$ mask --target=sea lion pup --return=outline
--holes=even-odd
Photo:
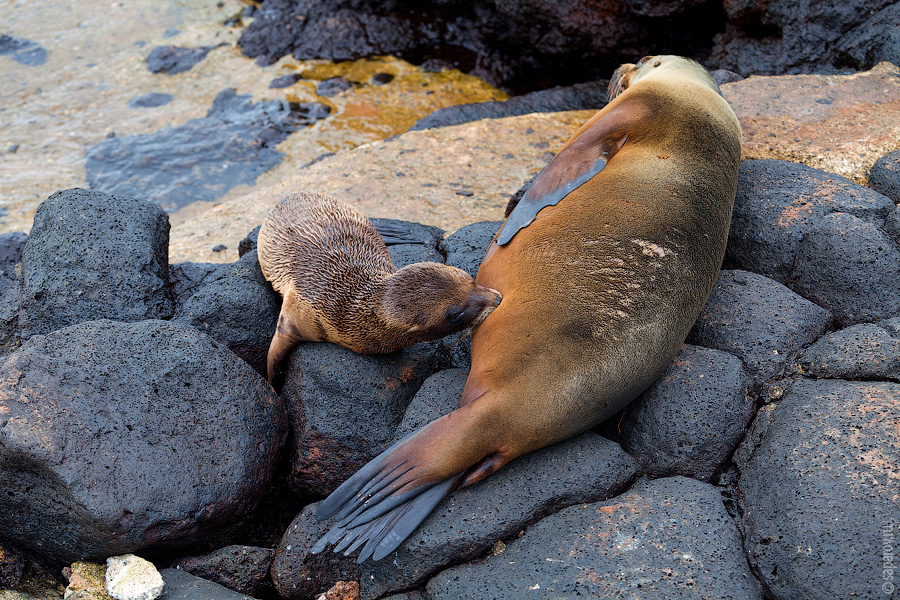
[[[287,355],[299,341],[334,342],[362,354],[394,352],[403,347],[449,335],[479,323],[500,303],[501,297],[497,291],[476,283],[468,273],[452,266],[436,263],[417,263],[398,270],[393,264],[384,241],[367,218],[352,206],[318,193],[293,193],[275,207],[260,229],[257,247],[260,266],[265,277],[284,298],[276,329],[267,356],[268,378],[277,391],[281,388]]]
[[[695,62],[677,56],[655,56],[619,68],[612,79],[610,103],[579,129],[537,178],[513,210],[488,249],[475,281],[501,291],[504,302],[473,332],[471,369],[458,408],[406,437],[370,462],[323,501],[316,514],[320,520],[335,515],[339,522],[312,548],[315,553],[335,541],[335,550],[351,552],[364,544],[358,560],[380,559],[397,547],[451,489],[475,483],[516,457],[583,432],[615,414],[651,384],[672,361],[710,293],[723,259],[737,182],[741,143],[739,123],[707,71]]]

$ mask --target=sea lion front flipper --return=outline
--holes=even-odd
[[[594,122],[579,130],[533,181],[532,185],[515,205],[496,238],[496,244],[501,245],[508,243],[518,231],[532,223],[541,209],[557,204],[570,193],[597,175],[625,143],[631,126],[647,113],[645,105],[639,102],[621,102],[600,113]]]
[[[397,222],[371,221],[373,226],[382,238],[386,245],[411,244],[427,244],[429,241],[416,238],[410,229]]]
[[[269,383],[280,394],[284,381],[287,358],[291,350],[303,339],[295,325],[291,322],[290,311],[284,310],[288,300],[286,297],[278,319],[275,332],[271,341],[267,356],[267,371]]]

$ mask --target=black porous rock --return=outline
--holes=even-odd
[[[86,179],[93,189],[137,197],[152,201],[171,211],[196,201],[213,201],[225,194],[231,188],[241,184],[253,184],[258,176],[279,164],[284,155],[273,147],[299,129],[327,116],[329,107],[315,103],[292,103],[276,100],[252,103],[250,95],[237,95],[232,88],[219,93],[205,117],[191,120],[180,126],[167,128],[148,134],[110,138],[86,149]]]
[[[281,307],[281,300],[265,279],[260,268],[256,251],[251,251],[234,263],[223,266],[212,275],[211,279],[187,300],[174,319],[188,324],[228,346],[231,350],[264,376],[267,372],[266,361],[269,345],[274,334]]]
[[[725,259],[727,268],[740,268],[764,275],[786,284],[804,235],[825,216],[834,212],[845,212],[870,221],[882,221],[893,207],[889,199],[842,177],[795,163],[768,159],[742,161],[739,170],[738,185]]]
[[[296,492],[326,496],[348,477],[389,446],[393,434],[413,396],[425,379],[436,370],[437,359],[434,347],[429,344],[419,344],[391,354],[361,355],[341,346],[329,343],[302,343],[291,353],[288,363],[282,397],[288,407],[294,432],[292,454],[293,464],[289,482]]]
[[[31,232],[22,257],[23,289],[22,324],[24,337],[51,332],[76,323],[105,318],[126,321],[171,318],[173,308],[168,289],[168,217],[160,207],[149,202],[83,189],[71,189],[54,193],[38,207]]]
[[[174,568],[160,570],[165,586],[160,600],[255,600],[251,596],[231,590],[221,585],[190,574],[183,570]]]
[[[151,92],[131,99],[129,102],[129,107],[134,108],[148,108],[161,106],[167,104],[172,101],[173,97],[171,94],[155,92]]]
[[[214,273],[224,266],[220,263],[202,263],[186,262],[173,264],[169,266],[170,293],[175,307],[175,314],[179,313],[186,301],[206,283],[211,280]]]
[[[101,560],[109,556],[135,552],[150,555],[213,542],[228,534],[252,512],[271,479],[272,470],[288,431],[284,406],[262,378],[223,346],[183,324],[152,320],[130,323],[101,320],[76,325],[42,336],[34,336],[0,365],[0,501],[0,537],[29,548],[54,561]]]
[[[896,465],[900,463],[900,433],[896,418],[900,411],[900,385],[891,383],[850,382],[838,380],[800,380],[792,386],[778,404],[761,443],[741,470],[739,486],[746,550],[760,577],[775,598],[881,598],[885,528],[893,527],[894,537],[900,512]]]
[[[900,62],[900,5],[892,3],[873,15],[863,23],[852,30],[837,44],[837,52],[836,63],[852,67],[859,70],[866,70],[870,69],[880,62],[887,61],[897,66]]]
[[[4,34],[0,34],[0,55],[11,54],[13,59],[20,64],[33,67],[43,65],[46,61],[47,53],[46,49],[33,41],[15,37]]]
[[[269,568],[272,562],[274,553],[272,549],[249,546],[232,545],[217,550],[205,556],[189,557],[178,561],[179,568],[195,576],[214,582],[239,593],[256,596],[260,586],[268,577]]]
[[[441,242],[440,247],[441,252],[446,256],[446,264],[457,267],[469,273],[472,277],[476,277],[480,264],[489,245],[494,236],[500,228],[503,222],[495,221],[485,221],[467,225],[459,229]]]
[[[845,213],[831,213],[810,229],[804,237],[791,273],[790,287],[799,294],[830,310],[841,325],[874,321],[900,315],[900,247],[879,226]]]
[[[8,270],[20,261],[28,238],[28,234],[21,232],[0,233],[0,270]]]
[[[900,340],[888,330],[876,324],[860,324],[826,335],[806,350],[797,361],[802,374],[816,378],[866,380],[885,380],[900,381]]]
[[[525,531],[523,536],[508,543],[504,551],[480,562],[448,569],[430,581],[426,588],[431,600],[463,598],[491,598],[497,600],[515,600],[532,597],[551,598],[735,598],[758,599],[762,597],[759,585],[751,573],[741,547],[740,533],[724,507],[718,491],[713,486],[682,477],[641,481],[627,493],[606,501],[567,508],[540,521]]]
[[[600,80],[563,87],[551,88],[513,97],[505,101],[492,101],[459,105],[442,108],[418,120],[409,130],[413,131],[450,126],[488,118],[492,119],[541,112],[553,112],[590,109],[599,110],[607,103],[607,81]]]
[[[512,538],[534,521],[568,506],[610,498],[627,488],[638,475],[638,464],[619,445],[590,431],[573,438],[519,457],[483,481],[453,493],[442,501],[417,529],[397,550],[378,562],[368,561],[362,565],[360,585],[362,598],[374,598],[420,585],[433,575],[449,565],[478,558],[499,541]],[[465,381],[465,371],[452,370],[435,374],[423,386],[410,405],[395,438],[415,429],[457,408]]]
[[[20,329],[20,312],[23,300],[22,284],[21,277],[14,272],[0,272],[0,358],[18,348],[21,342]]]
[[[745,77],[735,72],[724,69],[714,69],[710,73],[717,85],[721,86],[727,83],[731,83],[743,80]]]
[[[239,257],[243,257],[248,252],[257,248],[258,236],[261,226],[261,225],[255,228],[244,238],[238,243],[238,251]]]
[[[831,319],[828,311],[799,296],[781,284],[758,274],[737,270],[722,270],[708,300],[687,339],[688,343],[724,351],[734,355],[741,359],[756,384],[782,375],[791,357],[823,334]]]
[[[900,244],[900,205],[897,205],[888,215],[885,220],[884,227],[885,232],[888,234],[895,243]]]
[[[301,75],[295,73],[281,76],[271,80],[268,87],[277,89],[289,87],[293,85],[301,79]]]
[[[342,92],[352,88],[354,84],[346,79],[339,77],[333,77],[324,80],[319,83],[316,88],[316,94],[325,97],[332,97]]]
[[[173,75],[187,71],[204,59],[215,46],[199,47],[193,48],[173,46],[157,46],[149,54],[147,60],[147,68],[152,73],[162,73]]]
[[[868,186],[874,190],[886,196],[896,203],[900,203],[900,150],[889,153],[877,160],[871,169],[868,179]]]
[[[750,379],[739,359],[722,351],[695,346],[685,345],[668,368],[652,386],[624,409],[624,417],[617,416],[607,422],[606,427],[613,426],[613,438],[620,442],[625,450],[640,461],[645,474],[654,477],[681,475],[709,482],[731,454],[743,435],[753,415],[755,402],[748,394]]]
[[[358,581],[360,577],[360,568],[354,558],[326,551],[318,554],[310,554],[309,550],[330,529],[331,523],[319,521],[314,517],[320,503],[316,502],[305,507],[296,517],[285,532],[275,552],[275,557],[270,570],[271,578],[280,597],[290,600],[304,600],[317,597],[328,590],[339,581]]]

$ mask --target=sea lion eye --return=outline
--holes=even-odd
[[[446,314],[446,318],[449,323],[454,324],[459,322],[463,317],[465,313],[465,310],[461,308],[455,308],[457,309],[452,309]]]

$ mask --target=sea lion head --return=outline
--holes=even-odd
[[[406,266],[385,279],[385,289],[381,302],[381,314],[383,319],[404,337],[404,345],[435,339],[478,325],[499,305],[502,297],[498,291],[475,283],[469,274],[458,268],[437,263],[424,262]]]
[[[690,77],[700,81],[721,95],[721,91],[715,81],[706,69],[699,63],[688,58],[672,55],[645,56],[636,63],[627,63],[620,66],[614,73],[609,83],[608,92],[609,101],[611,101],[631,86],[640,81],[662,76],[665,77],[674,75]]]

